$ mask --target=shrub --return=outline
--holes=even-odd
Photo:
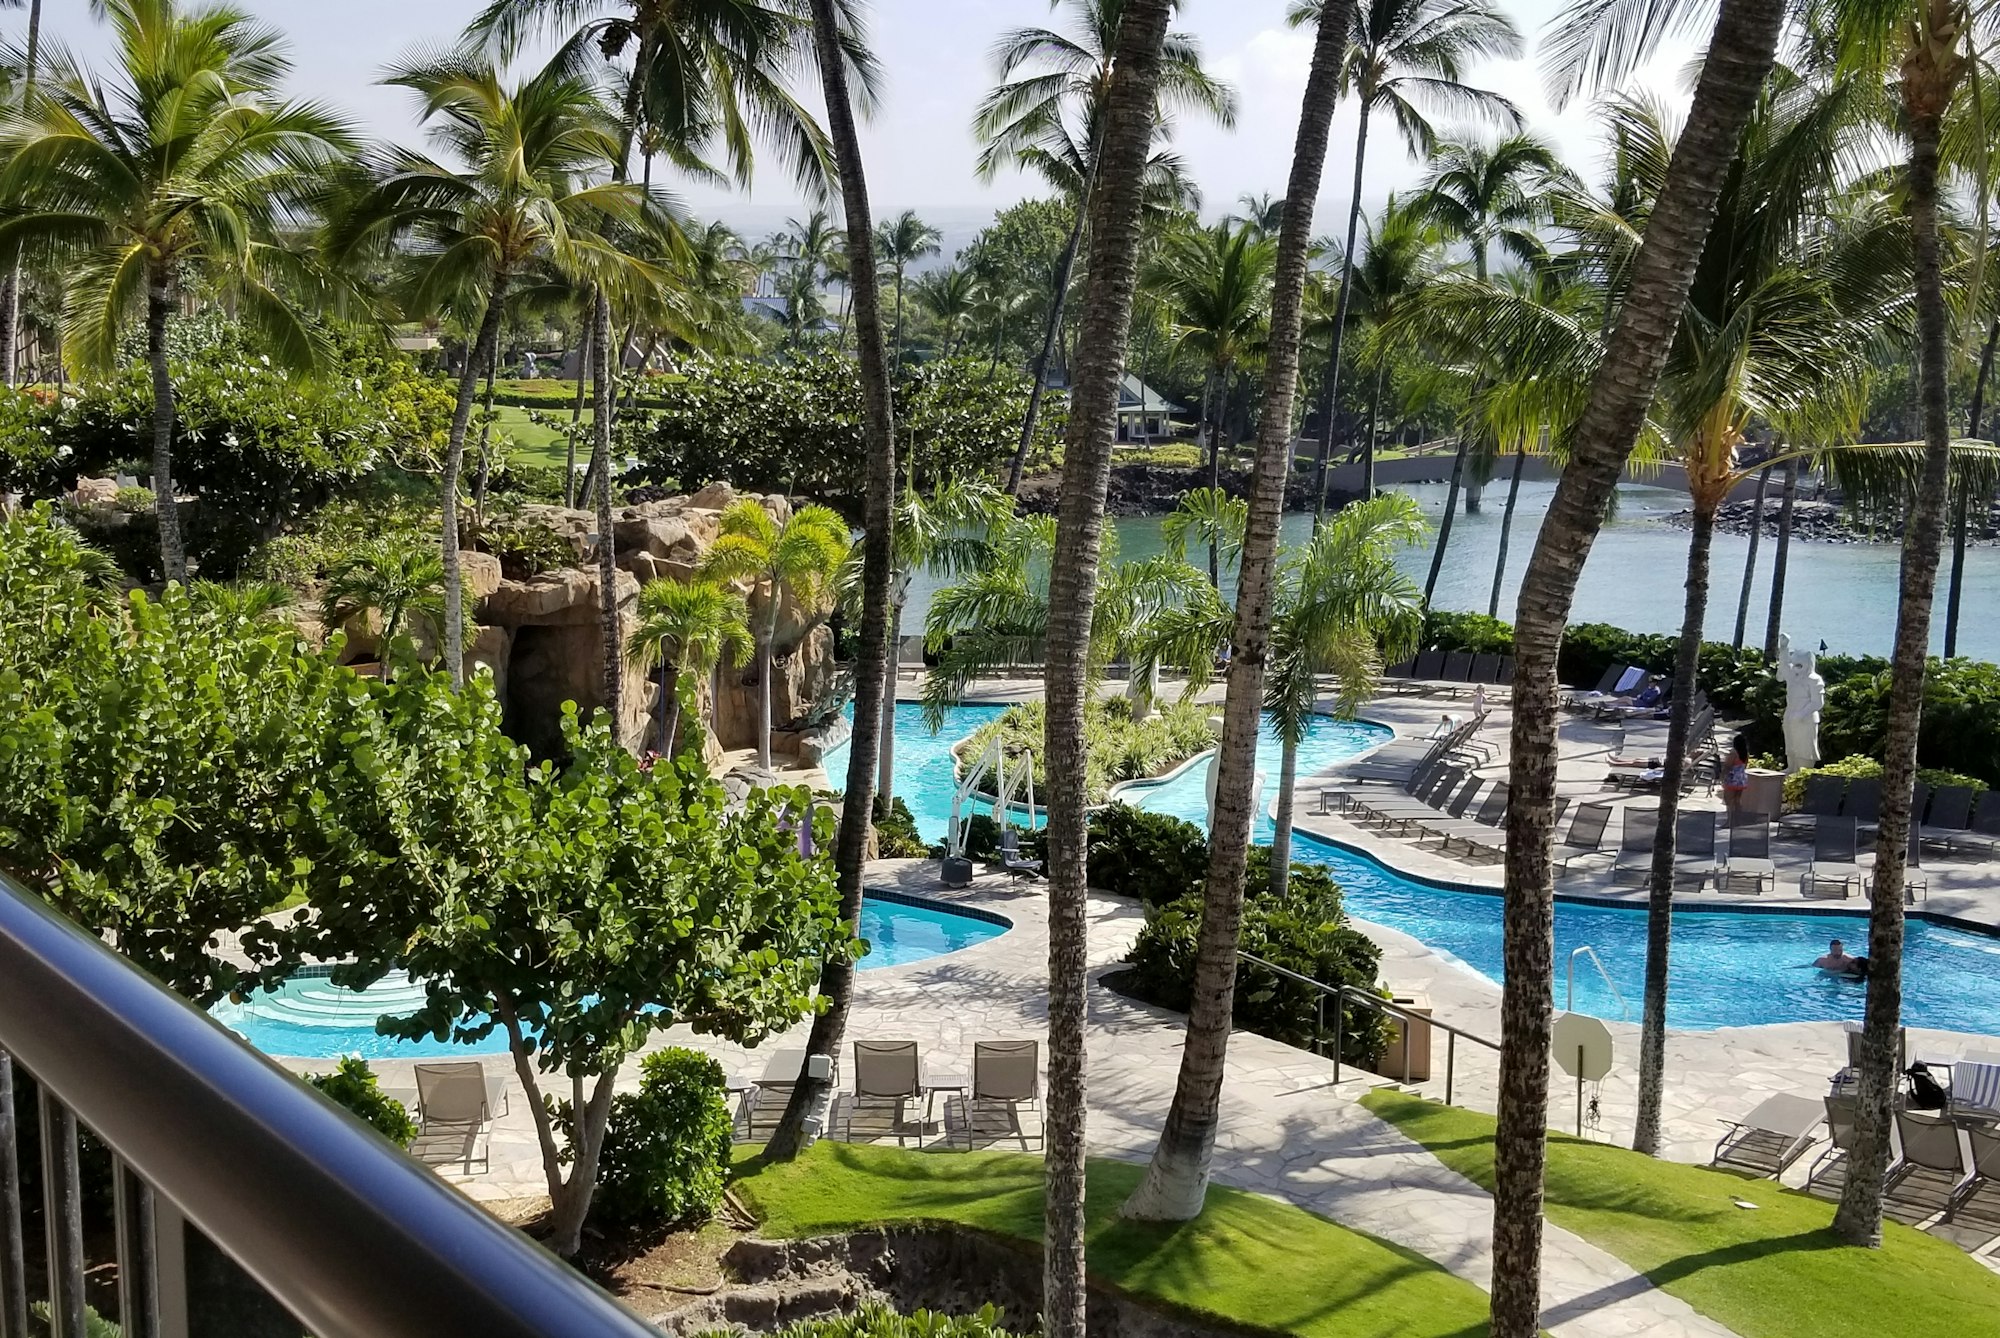
[[[1149,905],[1164,905],[1198,893],[1205,883],[1208,866],[1208,841],[1201,827],[1169,815],[1148,812],[1123,803],[1111,803],[1091,814],[1088,837],[1087,874],[1089,886],[1137,898]]]
[[[1787,776],[1784,783],[1783,803],[1788,812],[1802,807],[1807,778],[1817,775],[1835,775],[1851,780],[1880,777],[1884,766],[1878,759],[1864,755],[1850,755],[1816,768],[1800,770]],[[1990,788],[1988,783],[1979,777],[1940,769],[1919,767],[1918,779],[1935,790],[1949,786],[1970,786],[1977,792]]]
[[[913,816],[902,797],[894,797],[886,815],[881,810],[881,798],[878,794],[876,802],[876,816],[874,824],[877,840],[877,854],[879,858],[921,858],[930,854],[930,847],[920,836]]]
[[[799,1320],[775,1331],[772,1338],[1013,1338],[1013,1334],[1000,1326],[1001,1314],[990,1303],[971,1315],[956,1316],[922,1310],[906,1316],[877,1303],[868,1303],[852,1312]],[[702,1338],[722,1338],[723,1331],[717,1331]]]
[[[342,1057],[336,1069],[328,1073],[307,1076],[306,1081],[335,1103],[348,1110],[398,1146],[407,1148],[419,1131],[404,1106],[381,1090],[377,1077],[365,1060],[355,1055]]]
[[[1966,659],[1930,660],[1927,671],[1919,743],[1919,759],[1927,765],[1966,773],[1990,784],[2000,784],[2000,666]],[[1862,668],[1837,682],[1830,677],[1820,739],[1824,753],[1880,756],[1885,745],[1891,681],[1887,668]]]
[[[1498,619],[1475,613],[1461,613],[1432,609],[1426,614],[1422,643],[1426,648],[1466,651],[1474,653],[1512,654],[1514,647],[1512,626]]]
[[[569,540],[546,526],[533,523],[513,514],[491,514],[473,538],[478,548],[500,559],[504,576],[509,579],[524,580],[539,574],[577,564],[578,560]]]
[[[1269,893],[1269,848],[1254,848],[1246,869],[1247,890],[1240,932],[1241,951],[1317,981],[1377,990],[1380,948],[1345,920],[1339,888],[1324,868],[1295,864],[1284,896]],[[1145,924],[1127,958],[1129,967],[1118,982],[1124,991],[1146,1002],[1185,1013],[1190,1006],[1203,898],[1199,890],[1164,905],[1149,907]],[[1237,973],[1234,1020],[1242,1028],[1302,1048],[1331,1046],[1334,1017],[1327,1011],[1322,1027],[1321,993],[1308,987],[1246,964]],[[1342,1024],[1342,1060],[1370,1067],[1381,1059],[1390,1030],[1377,1011],[1358,1004],[1347,1006]]]
[[[593,1215],[616,1226],[679,1225],[707,1221],[723,1198],[730,1156],[732,1124],[721,1067],[712,1057],[676,1046],[655,1052],[642,1059],[639,1090],[615,1096],[600,1157],[599,1182],[592,1203]],[[557,1117],[565,1143],[564,1159],[569,1161],[572,1112],[567,1102],[558,1103]]]
[[[1114,783],[1154,776],[1216,745],[1208,720],[1215,708],[1195,702],[1166,703],[1145,721],[1135,720],[1128,699],[1117,697],[1089,702],[1085,716],[1085,773],[1086,803],[1103,803]],[[981,757],[997,734],[1003,741],[1010,757],[1034,756],[1037,789],[1047,788],[1043,756],[1044,720],[1042,703],[1032,702],[1012,706],[997,719],[983,726],[959,747],[963,758]]]

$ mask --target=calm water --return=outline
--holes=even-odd
[[[1367,722],[1346,722],[1322,716],[1314,720],[1299,748],[1298,773],[1301,777],[1314,775],[1386,742],[1393,734],[1387,728]],[[1168,814],[1207,827],[1207,789],[1208,761],[1206,756],[1161,781],[1138,782],[1119,790],[1118,798],[1141,809]],[[1260,810],[1276,795],[1282,759],[1282,744],[1267,716],[1260,732],[1256,760],[1256,806]]]
[[[911,810],[920,834],[927,842],[940,843],[946,839],[957,780],[952,748],[1008,709],[1003,705],[963,705],[947,709],[942,727],[933,733],[926,724],[920,704],[899,701],[896,710],[894,765],[894,789]],[[822,768],[837,787],[844,781],[850,748],[844,742],[826,753]],[[971,811],[990,812],[992,804],[975,801]],[[1016,818],[1017,824],[1025,821],[1025,812]],[[852,719],[851,703],[845,713]],[[1046,820],[1038,813],[1038,826]]]
[[[1657,487],[1621,487],[1618,513],[1596,542],[1577,591],[1575,617],[1647,632],[1675,632],[1680,625],[1688,534],[1664,522],[1687,505],[1686,495]],[[1853,654],[1887,654],[1893,639],[1900,549],[1893,545],[1842,545],[1796,542],[1791,547],[1783,623],[1795,641]],[[1435,602],[1445,610],[1486,612],[1505,501],[1504,479],[1487,487],[1483,512],[1457,515]],[[2000,661],[2000,547],[1969,549],[1959,646],[1960,654]],[[1707,636],[1730,640],[1749,537],[1718,533],[1715,539]],[[1556,485],[1524,482],[1517,509],[1499,615],[1511,622],[1519,580]],[[1119,519],[1120,555],[1138,559],[1160,552],[1160,517]],[[1761,645],[1769,595],[1769,575],[1775,544],[1768,535],[1760,546],[1747,640]],[[1443,483],[1408,486],[1436,526],[1448,489]],[[915,582],[904,626],[919,631],[934,581]],[[1429,569],[1429,545],[1406,552],[1399,564],[1421,585]],[[1310,535],[1310,516],[1288,515],[1283,533],[1286,545],[1303,544]],[[1944,607],[1942,571],[1933,646],[1941,649]]]

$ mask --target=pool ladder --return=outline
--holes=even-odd
[[[1574,1011],[1574,998],[1576,963],[1579,956],[1588,956],[1607,988],[1620,1005],[1620,1021],[1629,1021],[1629,1004],[1613,982],[1606,968],[1592,946],[1586,944],[1573,949],[1568,957],[1566,1011]]]

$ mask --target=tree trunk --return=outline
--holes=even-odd
[[[619,606],[615,544],[609,473],[617,367],[611,344],[611,316],[608,297],[600,290],[594,299],[594,375],[593,470],[597,476],[596,515],[596,557],[599,586],[599,614],[601,649],[601,698],[613,739],[623,743],[620,720],[622,701],[622,615]]]
[[[581,1101],[580,1078],[573,1083],[573,1100],[576,1110],[575,1159],[565,1180],[551,1186],[551,1232],[546,1244],[559,1258],[573,1258],[580,1248],[582,1231],[594,1193],[605,1133],[611,1110],[615,1073],[598,1074],[588,1101]]]
[[[1787,462],[1782,492],[1778,532],[1774,549],[1769,608],[1763,652],[1767,663],[1776,663],[1789,555],[1800,464],[1796,458]]]
[[[1716,200],[1773,59],[1785,11],[1782,0],[1723,0],[1683,130],[1634,264],[1627,296],[1572,440],[1572,450],[1524,575],[1516,616],[1516,667],[1509,775],[1513,799],[1506,818],[1502,1044],[1495,1146],[1491,1338],[1535,1338],[1539,1331],[1543,1182],[1548,1120],[1550,1035],[1553,999],[1553,802],[1556,776],[1557,656],[1579,576],[1655,392],[1715,215]]]
[[[674,755],[680,709],[679,692],[678,694],[680,668],[677,661],[662,665],[661,690],[665,699],[660,714],[661,721],[657,752],[662,758],[670,758]]]
[[[1271,896],[1282,899],[1288,889],[1294,819],[1298,755],[1298,744],[1286,739],[1282,748],[1280,777],[1274,817],[1274,830],[1271,845]]]
[[[1731,648],[1740,651],[1744,643],[1760,543],[1766,496],[1772,468],[1767,464],[1760,473],[1754,501],[1749,541]]]
[[[1215,394],[1216,373],[1212,367],[1205,374],[1201,409],[1203,425],[1208,438],[1209,474],[1209,487],[1219,487],[1219,470],[1217,460],[1218,430],[1212,413]],[[1209,560],[1208,567],[1211,584],[1216,590],[1220,591],[1219,547],[1216,530],[1211,529],[1209,543]]]
[[[1088,955],[1084,715],[1091,684],[1090,646],[1107,490],[1115,441],[1119,382],[1127,352],[1141,238],[1144,175],[1155,122],[1162,52],[1171,0],[1126,0],[1116,39],[1115,73],[1107,95],[1089,205],[1090,254],[1077,361],[1074,369],[1055,547],[1051,565],[1045,699],[1045,765],[1048,783],[1049,1051],[1045,1123],[1044,1332],[1047,1338],[1083,1338],[1085,1331],[1086,972]]]
[[[1446,502],[1424,589],[1424,602],[1427,609],[1431,605],[1435,588],[1441,574],[1453,525],[1471,441],[1469,436],[1461,432],[1456,453]]]
[[[1962,604],[1964,565],[1967,545],[1971,492],[1969,481],[1960,480],[1954,493],[1952,523],[1953,547],[1948,592],[1943,654],[1946,659],[1953,658],[1957,652],[1958,629]],[[1968,437],[1977,438],[1983,413],[1984,397],[2000,336],[2000,317],[1991,323],[1983,349],[1968,412]]]
[[[894,728],[900,677],[900,648],[902,621],[907,595],[908,576],[898,573],[891,577],[890,628],[887,649],[886,685],[882,696],[879,741],[878,793],[881,798],[882,811],[886,814],[891,811],[894,792]]]
[[[1325,514],[1328,476],[1338,410],[1338,394],[1346,319],[1351,297],[1351,281],[1360,213],[1366,149],[1371,110],[1371,98],[1364,92],[1360,103],[1351,197],[1339,292],[1330,344],[1328,369],[1324,394],[1325,411],[1316,467],[1315,526]],[[1372,485],[1372,459],[1369,472]]]
[[[586,320],[579,335],[575,391],[570,429],[566,441],[566,457],[564,481],[564,507],[569,508],[576,506],[576,447],[581,428],[581,419],[586,400],[588,380],[587,376],[593,340],[590,324]],[[591,304],[594,308],[594,297]]]
[[[883,735],[883,700],[893,700],[893,670],[887,659],[893,567],[893,491],[896,472],[892,387],[883,341],[873,249],[871,207],[839,39],[836,0],[811,0],[813,31],[848,232],[847,245],[865,413],[863,434],[867,449],[863,552],[863,600],[855,683],[855,718],[834,858],[843,918],[858,931],[865,853],[870,832],[876,752]],[[841,1045],[852,999],[853,963],[841,959],[827,962],[818,987],[828,1006],[814,1020],[807,1053],[833,1056]],[[806,1075],[796,1084],[766,1154],[781,1160],[794,1157],[802,1145],[807,1116],[827,1094],[830,1085]]]
[[[1526,457],[1525,438],[1517,449],[1500,531],[1493,584],[1489,600],[1488,617],[1497,618],[1509,551],[1512,525],[1517,507],[1519,489],[1522,479]]]
[[[484,506],[490,479],[490,439],[494,412],[495,384],[497,368],[497,341],[495,350],[486,367],[478,461],[474,487],[475,529],[483,529],[484,517]]]
[[[895,367],[900,367],[903,355],[904,281],[905,266],[902,260],[898,259],[895,264],[895,317],[892,343],[891,364]]]
[[[455,688],[463,686],[464,638],[463,593],[457,508],[459,476],[481,367],[496,345],[510,276],[504,271],[494,274],[487,308],[461,373],[441,478],[441,556],[444,572],[444,659]]]
[[[1695,498],[1685,586],[1684,618],[1676,655],[1675,672],[1649,888],[1646,961],[1642,1021],[1638,1107],[1633,1146],[1636,1151],[1657,1155],[1660,1139],[1660,1116],[1664,1082],[1666,1022],[1676,849],[1676,826],[1688,750],[1696,741],[1689,739],[1702,635],[1707,607],[1711,551],[1716,507],[1714,499]]]
[[[1911,150],[1907,207],[1911,223],[1918,339],[1919,395],[1925,434],[1924,472],[1905,529],[1887,725],[1884,738],[1881,803],[1870,907],[1869,964],[1854,1145],[1834,1229],[1850,1245],[1880,1245],[1883,1188],[1889,1156],[1901,1008],[1905,873],[1932,614],[1950,461],[1951,435],[1948,417],[1948,314],[1942,287],[1938,219],[1939,131],[1955,77],[1938,68],[1935,48],[1905,61],[1902,89]],[[1937,18],[1943,3],[1928,4],[1933,26],[1959,21]],[[1945,60],[1960,59],[1948,49]]]
[[[172,473],[172,448],[176,411],[166,340],[166,326],[174,304],[167,276],[156,275],[148,291],[148,355],[153,387],[153,423],[152,480],[164,578],[185,585],[189,578]]]
[[[1066,298],[1086,221],[1087,202],[1094,186],[1100,148],[1093,157],[1082,186],[1083,196],[1077,201],[1072,226],[1056,268],[1042,343],[1034,362],[1028,403],[1017,450],[1010,464],[1006,489],[1008,496],[1018,496],[1026,461],[1032,447],[1049,364],[1061,329]]]
[[[14,248],[10,267],[4,281],[0,281],[0,369],[4,369],[5,385],[11,388],[17,384],[19,356],[19,295],[21,279],[20,246]],[[23,104],[32,106],[38,73],[39,43],[42,0],[30,0],[25,52]]]
[[[1379,430],[1379,408],[1386,372],[1386,362],[1378,365],[1370,400],[1369,433],[1364,449],[1362,486],[1360,493],[1362,500],[1370,500],[1376,495],[1375,476]]]
[[[1238,587],[1214,799],[1210,819],[1210,856],[1186,1035],[1174,1098],[1144,1181],[1122,1210],[1130,1218],[1192,1220],[1202,1209],[1209,1179],[1233,1009],[1236,958],[1244,896],[1245,862],[1254,816],[1255,757],[1261,724],[1276,564],[1292,445],[1293,404],[1298,382],[1304,293],[1314,202],[1318,194],[1352,7],[1352,0],[1335,0],[1322,8],[1296,138],[1275,264],[1264,394]],[[1279,803],[1281,824],[1288,820],[1289,786],[1295,770],[1296,751],[1288,747]],[[1284,847],[1273,846],[1274,879],[1288,860],[1288,831],[1280,827]]]
[[[775,667],[775,640],[782,587],[775,573],[769,576],[770,592],[764,634],[759,640],[759,707],[757,741],[759,766],[768,771],[772,769],[771,735],[772,731],[772,679]]]

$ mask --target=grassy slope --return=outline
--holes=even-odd
[[[1552,1135],[1549,1147],[1546,1215],[1550,1221],[1609,1251],[1668,1292],[1745,1338],[1937,1338],[1981,1338],[2000,1334],[2000,1278],[1948,1243],[1894,1223],[1885,1224],[1883,1249],[1876,1253],[1841,1245],[1830,1231],[1832,1203],[1728,1173],[1652,1159],[1624,1149]],[[1363,1104],[1430,1149],[1441,1161],[1483,1186],[1492,1187],[1492,1118],[1397,1093],[1375,1092]],[[1736,1199],[1759,1205],[1754,1212],[1733,1206]]]
[[[1089,1252],[1092,1274],[1136,1296],[1246,1325],[1311,1338],[1447,1335],[1468,1337],[1486,1332],[1486,1295],[1419,1255],[1270,1199],[1229,1189],[1212,1189],[1204,1215],[1194,1223],[1169,1225],[1121,1222],[1115,1209],[1138,1183],[1142,1167],[1094,1160],[1089,1171]],[[933,1154],[823,1141],[795,1164],[771,1166],[746,1161],[737,1188],[772,1236],[802,1236],[894,1222],[952,1222],[1028,1243],[1040,1240],[1043,1164],[1039,1157],[993,1152]]]
[[[529,418],[530,410],[516,406],[496,405],[496,429],[513,441],[513,456],[535,465],[560,469],[564,463],[566,450],[559,431],[535,423]],[[589,422],[591,415],[587,410],[584,419]]]

